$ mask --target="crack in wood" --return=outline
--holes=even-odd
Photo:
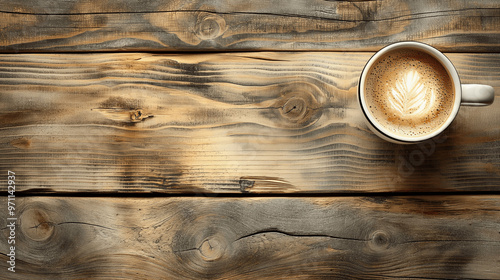
[[[251,233],[238,238],[233,242],[239,241],[246,238],[254,237],[258,235],[270,233],[275,233],[284,235],[292,237],[310,237],[315,238],[313,237],[322,238],[329,238],[343,240],[362,242],[366,242],[371,240],[366,239],[352,238],[346,237],[334,236],[326,234],[299,234],[287,232],[281,230],[275,229],[267,229],[269,230],[256,231],[258,232]]]
[[[276,233],[285,235],[293,237],[308,237],[329,238],[343,240],[363,242],[373,241],[370,239],[350,238],[348,237],[334,236],[326,234],[299,234],[291,233],[276,229],[270,229],[268,230],[264,230],[248,234],[238,238],[234,242],[247,238],[254,237],[257,235],[269,233]],[[396,242],[394,243],[398,245],[415,243],[436,242],[473,242],[496,243],[500,243],[500,241],[484,240],[410,240],[412,241]]]
[[[184,249],[176,250],[172,251],[175,253],[181,253],[193,251],[198,251],[200,250],[199,247],[197,248]]]
[[[395,279],[400,279],[404,278],[405,279],[417,279],[436,280],[447,280],[450,278],[444,278],[428,277],[410,276],[403,276],[405,277],[398,276],[394,276],[382,274],[369,274],[366,276],[372,276],[388,278]],[[473,279],[480,280],[487,280],[485,279],[475,278]]]
[[[437,242],[474,242],[493,243],[500,243],[500,241],[486,240],[455,240],[449,239],[451,240],[446,240],[442,239],[444,240],[412,240],[403,242],[399,242],[396,244],[405,244],[418,243]]]
[[[39,227],[43,225],[47,225],[55,227],[56,226],[67,224],[77,224],[93,226],[102,228],[110,230],[116,230],[105,226],[90,223],[82,222],[63,222],[59,223],[49,222],[42,222],[37,225],[30,227],[31,228],[37,229]]]
[[[296,109],[297,109],[297,105],[294,105],[293,107],[286,111],[284,112],[287,114]]]

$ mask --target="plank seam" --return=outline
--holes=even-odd
[[[34,13],[26,12],[4,11],[0,11],[0,13],[24,15],[45,16],[64,16],[87,15],[96,15],[141,14],[179,13],[207,13],[227,15],[256,15],[271,16],[312,19],[343,22],[372,22],[393,21],[412,20],[429,18],[443,16],[457,16],[449,13],[458,13],[470,11],[478,11],[483,10],[490,11],[499,10],[499,8],[466,8],[462,9],[445,10],[407,14],[403,14],[398,16],[376,19],[353,19],[355,20],[331,18],[316,16],[285,13],[248,12],[221,12],[206,10],[181,10],[159,11],[148,11],[136,12],[132,11],[120,12],[99,12],[77,13]],[[468,17],[500,17],[498,16],[472,15]],[[413,16],[419,16],[414,18]]]
[[[178,197],[223,198],[254,198],[259,197],[282,198],[305,197],[378,197],[396,197],[435,196],[481,196],[500,195],[500,191],[461,191],[439,192],[364,192],[326,193],[307,193],[307,192],[283,194],[284,193],[268,193],[264,194],[254,193],[148,193],[130,192],[126,193],[108,192],[95,193],[89,192],[57,192],[53,193],[49,192],[43,193],[33,193],[29,191],[21,191],[16,192],[16,196],[21,197],[116,197],[131,198]]]

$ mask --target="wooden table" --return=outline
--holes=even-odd
[[[446,279],[455,278],[500,279],[500,101],[483,108],[463,107],[454,123],[441,137],[421,144],[404,146],[384,142],[367,129],[356,99],[358,78],[367,59],[383,46],[398,41],[413,40],[427,43],[444,52],[455,65],[464,83],[490,84],[500,94],[500,1],[315,1],[204,1],[72,0],[62,1],[0,0],[0,270],[0,279]],[[15,272],[8,271],[14,252]],[[8,184],[17,186],[9,199]]]

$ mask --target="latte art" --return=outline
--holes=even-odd
[[[453,109],[455,94],[452,81],[446,69],[432,56],[424,52],[410,49],[397,50],[387,54],[376,61],[368,73],[365,86],[365,99],[371,113],[377,122],[393,133],[407,137],[413,137],[427,135],[440,128],[449,117]]]
[[[388,94],[388,100],[391,106],[403,116],[412,115],[416,115],[427,112],[425,111],[435,103],[435,93],[434,89],[429,89],[425,87],[421,80],[421,76],[414,70],[410,70],[401,79],[396,81],[395,88],[391,89],[391,94]]]

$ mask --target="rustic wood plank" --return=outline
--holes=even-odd
[[[16,273],[8,273],[7,255],[11,253],[6,242],[0,242],[0,268],[4,279],[119,279],[123,278],[146,279],[346,279],[421,279],[497,279],[500,274],[500,196],[450,196],[400,197],[253,198],[203,198],[199,197],[143,198],[23,197],[17,197],[15,215],[18,219],[15,234]],[[6,241],[11,231],[6,227],[6,198],[1,197],[0,238]]]
[[[0,175],[10,170],[19,174],[18,191],[81,192],[227,192],[231,193],[362,192],[498,191],[500,183],[500,101],[483,108],[462,108],[457,119],[441,138],[419,145],[403,146],[384,142],[367,129],[356,100],[357,78],[370,53],[253,53],[162,55],[136,54],[29,54],[0,56]],[[498,96],[500,90],[500,54],[449,54],[466,83],[482,83],[494,86]]]
[[[364,50],[374,51],[387,44],[405,40],[415,40],[432,44],[445,51],[468,51],[500,52],[500,4],[497,0],[479,1],[435,1],[431,0],[419,1],[398,0],[376,1],[323,1],[319,0],[305,1],[248,1],[244,0],[220,1],[199,0],[195,1],[181,1],[97,0],[46,1],[2,0],[0,4],[0,52],[144,51],[215,50]]]

